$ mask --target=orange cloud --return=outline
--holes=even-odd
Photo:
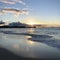
[[[28,14],[28,11],[26,10],[20,10],[8,8],[9,9],[2,9],[0,12],[0,14],[7,13],[11,13],[15,15],[26,14]]]
[[[0,0],[0,2],[7,4],[13,4],[20,3],[24,5],[26,5],[26,3],[21,0]]]

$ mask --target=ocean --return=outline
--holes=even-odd
[[[36,58],[60,58],[60,28],[0,28],[0,47],[2,47],[10,51],[19,56],[27,57]]]

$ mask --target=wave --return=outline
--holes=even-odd
[[[53,47],[58,48],[60,49],[60,40],[54,39],[53,36],[45,35],[47,36],[43,35],[42,36],[40,35],[35,35],[37,36],[33,36],[30,38],[27,39],[30,40],[37,42],[40,42],[48,45],[49,46]],[[39,38],[39,36],[40,36],[40,37]]]
[[[8,34],[15,35],[21,35],[30,36],[32,37],[27,39],[30,40],[31,40],[35,42],[39,42],[47,44],[49,46],[53,47],[60,48],[60,40],[59,40],[52,38],[55,36],[51,36],[47,34],[48,35],[42,35],[36,34],[24,33],[18,33],[11,31],[0,31],[0,33]]]
[[[45,35],[40,35],[36,34],[24,33],[18,33],[11,31],[0,31],[2,33],[7,34],[18,35],[26,35],[34,37],[35,37],[39,38],[37,37],[41,38],[39,37],[45,38],[49,38],[47,37],[51,38],[53,36]]]

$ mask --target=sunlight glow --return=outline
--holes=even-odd
[[[36,31],[32,28],[31,27],[28,31],[27,29],[27,32],[32,34],[33,33]]]
[[[32,45],[34,44],[34,42],[29,40],[28,43]]]
[[[40,24],[40,21],[36,20],[38,19],[32,18],[26,18],[23,22],[30,25]]]

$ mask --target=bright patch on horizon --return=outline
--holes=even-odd
[[[26,18],[23,22],[30,25],[40,24],[41,22],[37,20],[34,18]]]

